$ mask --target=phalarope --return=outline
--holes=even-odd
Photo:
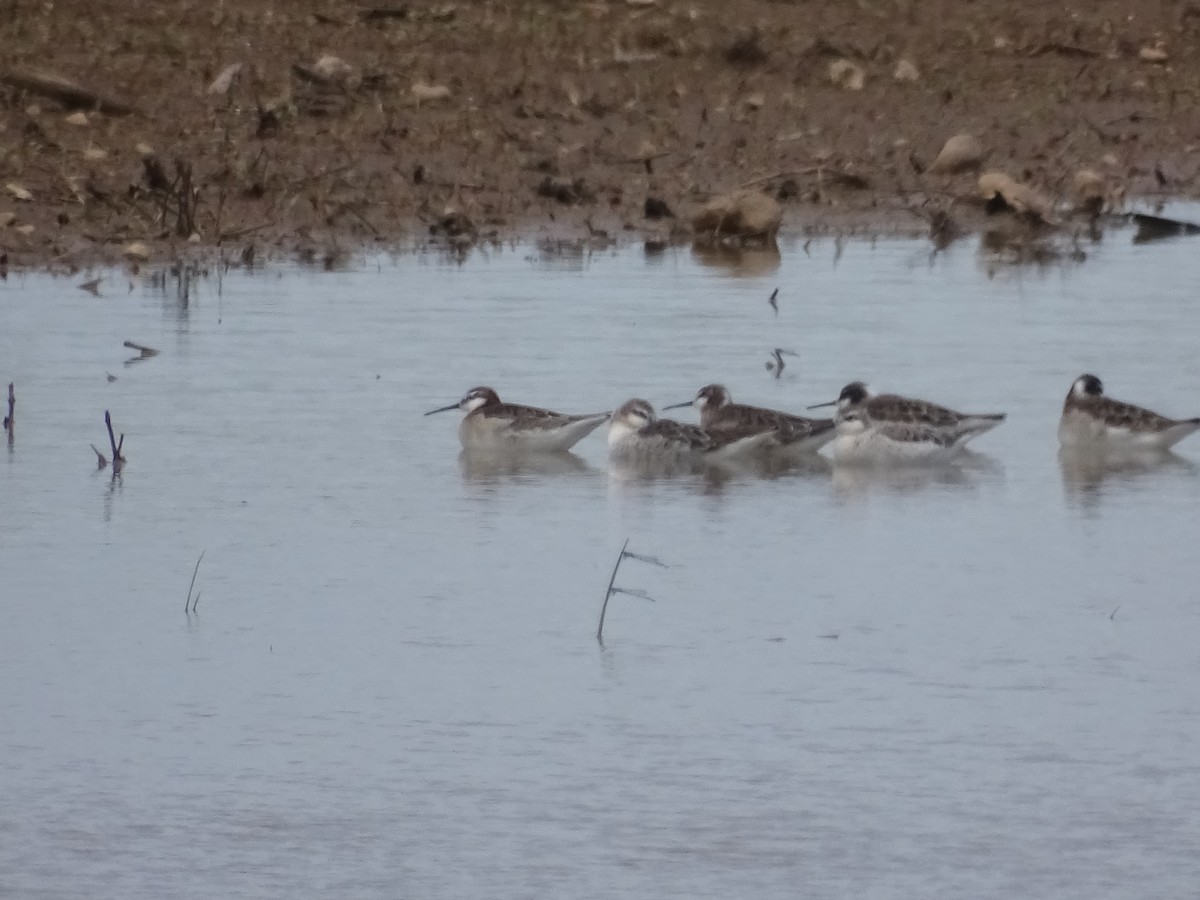
[[[541,408],[501,402],[495,390],[481,385],[470,390],[456,403],[428,411],[425,416],[460,408],[466,413],[459,427],[459,436],[462,447],[472,450],[522,452],[554,452],[567,450],[610,418],[610,413],[583,415],[567,415]]]
[[[1002,423],[1007,414],[965,414],[925,401],[890,394],[874,395],[863,382],[852,382],[842,389],[837,400],[809,407],[838,406],[835,419],[837,435],[832,445],[833,457],[840,461],[939,462],[955,456],[968,441]]]
[[[616,410],[611,417],[607,438],[610,454],[616,456],[675,457],[697,456],[711,450],[714,445],[712,438],[700,427],[657,417],[651,404],[643,399],[634,398],[628,401]]]
[[[994,428],[1005,420],[1007,414],[965,414],[927,401],[890,394],[873,394],[865,383],[857,381],[845,386],[835,401],[809,406],[809,410],[835,405],[840,413],[856,410],[863,411],[871,423],[891,423],[923,426],[961,438],[970,439]]]
[[[974,434],[970,432],[958,434],[919,423],[892,421],[873,422],[862,409],[852,409],[836,414],[836,436],[831,445],[831,452],[835,462],[850,463],[886,463],[909,464],[934,463],[945,461],[957,455]]]
[[[613,413],[609,427],[608,442],[611,456],[630,458],[668,458],[721,459],[730,458],[760,448],[770,437],[769,432],[736,437],[713,435],[702,427],[657,417],[651,404],[645,400],[636,398],[628,401]]]
[[[1184,438],[1200,429],[1200,418],[1172,419],[1138,406],[1113,399],[1105,395],[1101,380],[1094,375],[1084,374],[1075,379],[1065,400],[1058,430],[1060,444],[1064,447],[1126,452],[1149,451],[1165,451]]]
[[[757,435],[769,435],[763,447],[772,451],[786,451],[789,455],[814,453],[835,437],[834,422],[830,419],[812,419],[765,408],[733,403],[729,391],[721,384],[710,384],[700,389],[693,400],[667,406],[663,410],[694,406],[700,411],[702,428],[716,439],[739,440]]]

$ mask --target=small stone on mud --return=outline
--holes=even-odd
[[[1099,173],[1092,169],[1084,168],[1074,173],[1073,186],[1077,208],[1091,214],[1100,213],[1108,199],[1110,193],[1106,179]]]
[[[25,202],[31,201],[34,198],[30,191],[18,184],[13,182],[6,183],[6,189],[9,194],[17,200]]]
[[[915,82],[919,80],[920,76],[917,67],[910,61],[906,59],[900,59],[897,64],[893,74],[893,79],[898,82]]]
[[[773,238],[779,227],[782,217],[782,209],[777,201],[766,195],[754,190],[738,190],[712,199],[695,213],[692,221],[693,229],[703,236],[721,237],[726,236],[745,238],[760,237]]]
[[[207,94],[218,95],[223,95],[228,93],[243,68],[243,64],[239,62],[227,66],[211,83],[207,89]]]
[[[786,178],[778,184],[775,193],[776,200],[785,201],[797,198],[800,194],[800,190],[798,182],[792,178]]]
[[[548,176],[540,182],[535,191],[540,196],[555,200],[565,205],[570,205],[583,201],[589,202],[594,199],[592,192],[588,190],[582,178],[570,179]]]
[[[64,122],[70,125],[83,127],[89,125],[89,121],[87,115],[81,111],[77,111],[65,117]]]
[[[104,159],[107,157],[107,151],[96,147],[89,147],[84,150],[84,155],[86,159],[96,161]]]
[[[431,229],[431,234],[442,234],[448,237],[456,237],[474,232],[474,225],[466,214],[456,209],[447,209]]]
[[[853,91],[861,91],[865,83],[865,72],[861,67],[845,58],[832,62],[829,67],[829,79],[835,85]]]
[[[146,244],[138,240],[127,245],[123,250],[124,255],[135,260],[147,260],[150,256],[150,251]]]
[[[328,82],[335,83],[348,88],[356,88],[361,80],[358,76],[354,67],[340,58],[332,55],[324,55],[317,60],[311,68],[313,73]]]
[[[1169,56],[1163,45],[1160,43],[1153,46],[1145,46],[1140,49],[1138,55],[1141,61],[1159,64],[1164,63],[1168,60]]]
[[[938,155],[930,165],[927,171],[934,174],[954,174],[980,168],[987,153],[974,135],[964,133],[953,136],[946,141]]]
[[[656,197],[647,197],[644,203],[644,218],[652,220],[673,217],[673,213],[666,202]]]
[[[436,101],[448,99],[451,94],[450,88],[444,85],[432,85],[422,82],[415,82],[409,90],[418,103]]]
[[[1006,208],[1018,213],[1028,215],[1048,223],[1054,222],[1052,201],[1032,188],[1015,180],[1006,174],[998,171],[990,171],[981,175],[978,181],[979,192],[989,205],[1002,209]]]
[[[748,67],[760,65],[767,60],[768,54],[761,44],[761,35],[756,27],[739,33],[725,51],[724,58],[731,64]]]

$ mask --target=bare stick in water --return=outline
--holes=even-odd
[[[15,423],[15,398],[14,385],[11,381],[8,386],[8,413],[3,422],[3,426],[11,433]]]
[[[640,554],[627,550],[622,552],[624,557],[632,558],[642,562],[648,563],[665,569],[670,567],[656,557]]]
[[[142,345],[130,340],[127,340],[122,343],[127,348],[139,351],[141,355],[147,357],[157,355],[159,351],[146,345]]]
[[[132,350],[137,350],[138,354],[131,359],[125,360],[125,366],[129,365],[139,360],[149,359],[153,356],[157,356],[159,351],[152,347],[146,347],[145,344],[130,341],[126,341],[124,345]]]
[[[610,590],[614,594],[623,594],[640,598],[651,602],[655,602],[654,598],[650,596],[647,592],[641,589],[631,588],[623,588],[615,586]]]
[[[194,612],[199,600],[199,594],[196,595],[195,605],[192,602],[192,593],[200,564],[205,554],[206,550],[202,550],[194,569],[187,596],[185,600],[185,614],[189,612]]]
[[[601,611],[597,634],[598,643],[603,646],[602,632],[609,599],[615,594],[623,594],[654,602],[654,598],[641,589],[620,587],[615,585],[615,580],[622,561],[626,558],[631,558],[663,568],[669,567],[656,557],[636,553],[627,550],[629,539],[627,538],[621,549],[615,564],[609,581]]]
[[[115,438],[112,426],[110,413],[107,409],[105,412],[105,422],[111,446],[114,475],[118,474],[126,460],[121,454],[124,435],[122,434],[120,444]]]
[[[94,444],[90,444],[91,448],[96,453],[97,459],[97,469],[104,469],[108,464],[108,460],[99,449],[95,447]]]
[[[106,409],[104,416],[107,432],[110,439],[110,444],[113,456],[114,462],[119,458],[118,447],[115,439],[111,422],[110,412]]]
[[[786,365],[783,356],[790,356],[794,357],[798,355],[793,351],[782,348],[776,348],[771,352],[775,362],[768,361],[765,366],[768,371],[774,371],[774,378],[779,378]]]
[[[623,545],[615,563],[610,579],[607,586],[604,600],[602,606],[597,633],[597,642],[603,645],[602,633],[608,602],[613,593],[613,587],[617,573],[622,562],[625,557],[625,552],[629,542],[628,537]]]

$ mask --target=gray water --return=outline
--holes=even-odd
[[[639,250],[571,256],[524,246],[474,253],[461,263],[433,254],[376,260],[336,272],[275,269],[158,283],[107,271],[96,298],[68,279],[12,274],[0,286],[0,380],[17,382],[17,427],[0,469],[0,896],[28,898],[295,897],[1183,897],[1200,885],[1199,440],[1154,468],[1081,471],[1059,464],[1054,429],[1062,397],[1077,374],[1094,370],[1113,393],[1180,416],[1200,413],[1195,242],[1132,245],[1126,232],[1087,247],[1086,262],[1006,267],[964,241],[935,256],[922,242],[785,242],[780,258],[730,265],[681,249],[646,258]],[[854,379],[973,411],[1010,413],[964,467],[894,475],[814,468],[765,478],[748,471],[640,481],[608,472],[602,431],[550,465],[504,465],[459,458],[455,414],[420,416],[483,382],[508,399],[581,413],[611,408],[635,394],[663,406],[719,379],[742,401],[800,410]],[[670,568],[625,560],[616,582],[655,598],[612,597],[602,649],[594,637],[604,589],[623,540]],[[126,471],[97,470],[89,442],[105,450],[104,409],[125,436]],[[797,351],[779,380],[763,367],[774,346]],[[126,338],[161,349],[160,356],[124,365]],[[200,551],[197,614],[182,609]]]

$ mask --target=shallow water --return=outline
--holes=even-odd
[[[18,897],[700,897],[1180,897],[1200,884],[1200,608],[1196,595],[1200,441],[1158,467],[1089,470],[1059,464],[1054,428],[1061,399],[1075,375],[1095,370],[1113,393],[1180,416],[1199,413],[1194,242],[1133,245],[1125,231],[1087,248],[1087,262],[1038,268],[995,265],[965,241],[936,256],[922,242],[794,242],[740,267],[679,250],[566,256],[525,247],[474,254],[461,264],[424,254],[324,273],[299,270],[229,273],[180,288],[106,272],[97,298],[64,279],[11,275],[0,287],[0,380],[17,382],[17,428],[0,473],[0,895]],[[455,414],[420,416],[484,382],[512,400],[580,412],[608,409],[637,394],[662,407],[721,379],[739,400],[794,409],[829,398],[853,378],[973,411],[1011,413],[963,467],[891,474],[814,467],[767,478],[748,471],[644,480],[608,472],[601,431],[553,462],[522,465],[459,457]],[[604,588],[623,540],[670,568],[626,560],[616,582],[654,597],[613,596],[601,649],[594,636]],[[120,479],[95,469],[90,443],[106,448],[102,411],[110,408],[130,463]],[[778,380],[763,366],[775,346],[798,352]],[[161,349],[161,356],[125,365],[127,338]],[[200,550],[198,613],[182,612]]]

